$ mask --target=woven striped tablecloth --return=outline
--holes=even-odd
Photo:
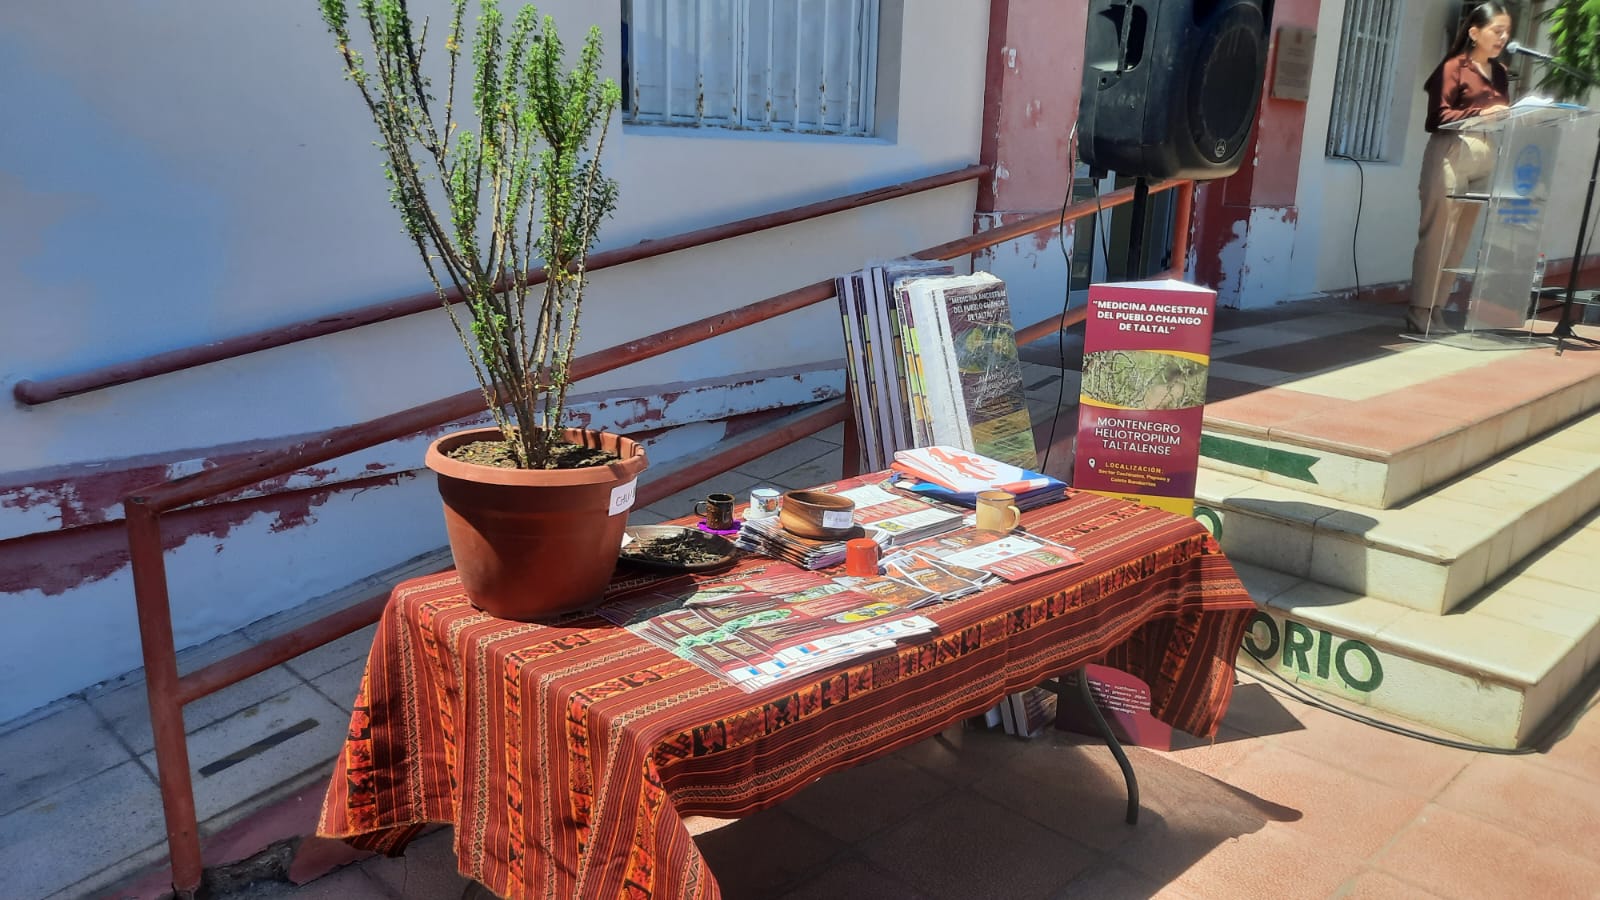
[[[941,630],[921,642],[748,693],[594,615],[545,626],[494,619],[469,605],[452,573],[416,579],[397,586],[377,631],[345,744],[328,789],[318,832],[363,848],[396,855],[427,823],[453,823],[459,870],[502,896],[516,898],[715,898],[719,890],[680,817],[688,815],[739,816],[773,805],[823,775],[887,754],[990,707],[1007,694],[1091,661],[1116,666],[1150,683],[1153,715],[1196,736],[1213,735],[1232,693],[1235,655],[1254,604],[1214,541],[1195,521],[1103,496],[1072,492],[1067,501],[1024,514],[1026,529],[1076,548],[1084,564],[925,609]]]

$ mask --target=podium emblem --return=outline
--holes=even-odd
[[[1513,187],[1518,196],[1527,197],[1533,193],[1542,172],[1542,154],[1538,145],[1529,144],[1520,151],[1515,159],[1513,171]]]

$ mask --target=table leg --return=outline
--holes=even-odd
[[[1139,795],[1136,775],[1130,761],[1117,738],[1102,714],[1093,696],[1088,675],[1086,669],[1080,668],[1076,673],[1081,699],[1097,726],[1103,738],[1114,757],[1124,777],[1128,797],[1125,821],[1131,825],[1137,824],[1139,811]]]

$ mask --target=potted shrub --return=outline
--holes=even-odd
[[[441,30],[413,22],[405,0],[358,0],[361,50],[355,46],[345,0],[319,0],[322,16],[336,40],[346,76],[355,84],[377,127],[392,200],[461,341],[497,427],[450,433],[429,447],[426,465],[437,473],[453,557],[471,602],[496,616],[529,620],[582,608],[597,600],[614,570],[635,480],[647,463],[642,447],[621,436],[564,428],[565,404],[585,287],[585,263],[600,224],[616,206],[616,184],[602,174],[599,159],[620,90],[601,74],[601,33],[593,28],[570,69],[553,19],[525,5],[508,24],[494,0],[480,0],[476,25],[466,23],[467,0],[451,0],[450,20]],[[546,274],[542,283],[528,275],[541,262]],[[430,71],[447,80],[435,86]]]

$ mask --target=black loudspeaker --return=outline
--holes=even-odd
[[[1078,128],[1081,159],[1092,169],[1133,177],[1208,179],[1224,177],[1237,171],[1245,155],[1261,92],[1270,34],[1271,0],[1090,0],[1085,32],[1084,73]]]

